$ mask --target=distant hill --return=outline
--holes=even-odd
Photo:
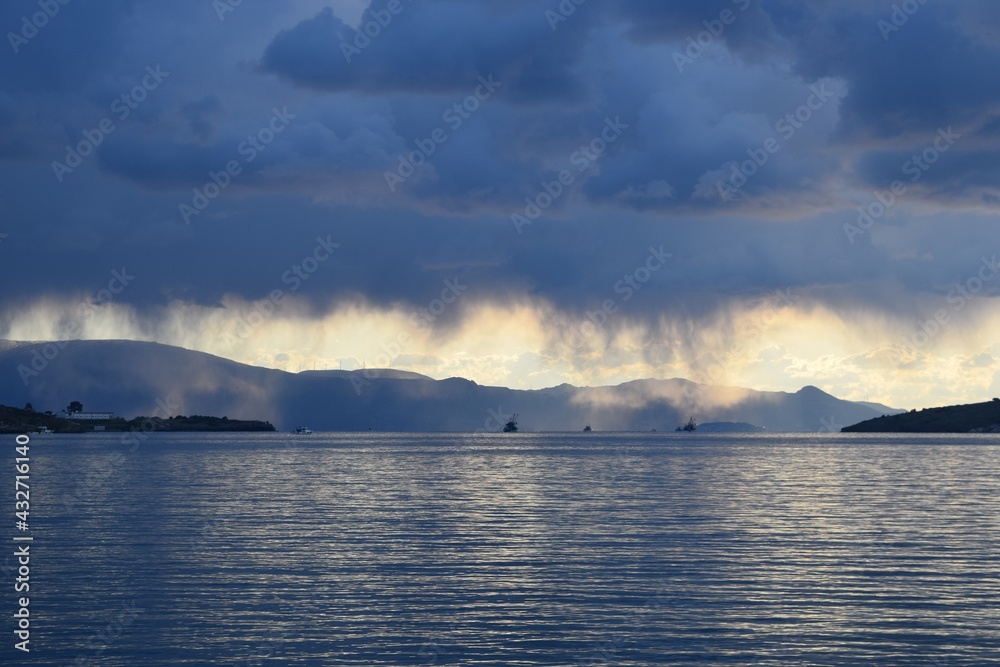
[[[1000,398],[992,401],[972,404],[931,408],[890,416],[875,418],[843,428],[843,432],[877,433],[1000,433]]]
[[[22,405],[30,401],[39,410],[58,410],[77,400],[89,411],[111,411],[123,416],[226,415],[231,419],[266,420],[284,431],[303,424],[317,431],[498,431],[509,414],[519,413],[521,431],[579,431],[588,423],[597,431],[672,431],[693,415],[698,422],[743,422],[764,427],[769,431],[831,431],[892,411],[841,400],[812,386],[794,393],[754,391],[742,388],[703,385],[680,379],[638,380],[611,387],[576,387],[568,384],[532,391],[485,386],[458,377],[438,381],[419,374],[393,370],[288,372],[245,365],[208,354],[152,343],[128,341],[76,341],[49,343],[0,341],[0,404]]]

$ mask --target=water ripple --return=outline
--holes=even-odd
[[[538,435],[153,435],[132,453],[111,436],[45,436],[33,441],[33,653],[24,664],[179,665],[655,665],[978,665],[1000,660],[1000,446],[988,436],[726,436],[597,433]]]

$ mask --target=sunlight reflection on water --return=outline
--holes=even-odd
[[[37,621],[29,664],[69,664],[81,656],[100,665],[142,665],[697,664],[977,664],[1000,658],[1000,447],[988,436],[746,436],[576,433],[479,436],[351,434],[155,435],[132,454],[113,436],[41,436],[33,441],[34,556],[31,605]],[[109,454],[120,451],[126,457],[87,492],[78,494],[84,476],[107,467]],[[114,621],[131,599],[139,610],[127,627]],[[76,502],[60,502],[71,491]]]

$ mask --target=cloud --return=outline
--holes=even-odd
[[[584,37],[571,30],[552,32],[535,9],[518,2],[507,5],[437,1],[413,3],[408,0],[376,0],[357,27],[346,25],[329,8],[277,36],[261,58],[261,68],[303,86],[329,91],[354,91],[370,94],[412,92],[439,94],[464,92],[479,76],[493,75],[505,84],[505,96],[509,102],[531,103],[579,100],[585,92],[571,68]]]
[[[93,299],[124,266],[137,277],[84,333],[165,340],[214,351],[218,327],[289,285],[282,277],[309,258],[319,238],[332,238],[343,248],[303,281],[280,320],[312,333],[306,345],[279,326],[263,328],[254,348],[228,351],[259,364],[366,358],[372,352],[365,336],[347,334],[350,312],[371,341],[440,300],[447,280],[469,286],[459,302],[419,329],[420,345],[397,354],[430,373],[467,374],[488,382],[599,382],[694,373],[747,336],[751,315],[781,289],[795,293],[799,333],[817,343],[806,351],[770,328],[732,365],[734,381],[786,387],[815,375],[857,397],[866,383],[914,400],[933,397],[914,388],[942,372],[941,391],[990,391],[986,366],[962,366],[986,352],[971,343],[991,320],[1000,282],[988,281],[958,310],[949,300],[996,251],[998,93],[992,86],[1000,61],[993,34],[1000,17],[993,2],[926,3],[886,38],[878,21],[891,20],[892,8],[853,1],[668,3],[633,0],[585,4],[554,26],[545,13],[559,3],[465,1],[385,2],[243,3],[220,20],[209,2],[158,3],[119,0],[95,6],[70,3],[18,52],[0,60],[0,203],[4,211],[0,241],[0,328],[12,336],[53,336],[79,300]],[[925,347],[906,353],[899,386],[876,377],[889,369],[885,356],[943,308],[950,324]],[[162,66],[171,76],[123,119],[111,105],[140,82],[146,67]],[[53,168],[108,116],[116,126],[78,167],[59,181]],[[626,300],[618,288],[661,244],[673,257]],[[276,108],[296,117],[251,159],[239,147],[267,128]],[[240,170],[193,218],[182,214],[233,159]],[[926,168],[910,169],[949,127],[961,137]],[[620,311],[599,331],[566,341],[611,300]],[[11,2],[0,10],[0,26],[20,26],[25,4]],[[867,322],[874,336],[828,335],[824,326],[849,330],[855,320]],[[323,333],[344,327],[341,349],[328,349]],[[500,84],[484,99],[475,98],[482,76]],[[896,179],[906,187],[888,206],[880,201]],[[601,138],[610,121],[623,127],[613,143]],[[696,55],[679,68],[676,55]],[[513,224],[531,212],[530,226]]]
[[[0,336],[26,340],[61,339],[70,320],[82,322],[77,338],[152,340],[201,350],[246,363],[297,371],[318,368],[392,367],[443,378],[461,375],[481,384],[533,388],[569,383],[579,386],[618,384],[645,377],[685,377],[701,383],[794,391],[806,383],[854,400],[875,400],[904,407],[981,399],[991,389],[1000,347],[984,347],[966,336],[970,330],[985,338],[1000,322],[985,304],[977,305],[960,329],[958,320],[925,344],[912,346],[914,331],[901,322],[887,322],[878,311],[856,312],[850,316],[773,296],[752,306],[735,302],[723,313],[699,318],[669,317],[646,325],[622,313],[597,328],[586,314],[562,312],[542,300],[527,301],[501,308],[487,302],[470,301],[456,306],[462,310],[458,324],[441,331],[416,325],[407,308],[383,309],[359,302],[345,304],[324,314],[317,314],[304,302],[292,296],[269,314],[262,304],[230,298],[212,309],[177,302],[152,314],[111,303],[80,316],[78,302],[47,302],[16,313]],[[736,402],[743,393],[735,389],[726,395]]]

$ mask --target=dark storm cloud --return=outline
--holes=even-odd
[[[188,103],[182,106],[181,111],[186,119],[192,134],[199,142],[206,142],[213,139],[218,129],[224,108],[218,97],[210,94],[200,99]]]
[[[947,136],[948,130],[944,129],[938,136],[927,140],[926,145],[912,151],[892,151],[867,153],[857,164],[858,174],[871,184],[878,184],[882,190],[887,190],[893,182],[900,182],[910,191],[918,193],[918,197],[928,200],[959,205],[963,203],[974,205],[979,201],[990,204],[984,198],[996,193],[1000,187],[1000,165],[997,161],[997,151],[978,150],[977,145],[961,146],[962,138],[956,138],[954,148],[942,154],[934,145],[936,140],[939,146],[947,145],[941,137]]]
[[[360,52],[343,53],[360,35],[328,8],[242,4],[220,22],[209,2],[122,2],[69,4],[19,52],[0,57],[0,164],[4,276],[6,305],[46,294],[96,290],[110,269],[136,265],[137,281],[121,299],[145,309],[178,300],[215,305],[228,293],[257,299],[281,284],[282,273],[329,233],[345,250],[300,291],[319,312],[337,300],[358,297],[379,305],[426,306],[447,278],[465,281],[474,300],[538,296],[577,312],[614,295],[613,285],[661,245],[675,256],[630,304],[629,317],[652,320],[667,312],[707,312],[731,299],[789,288],[843,308],[859,303],[894,311],[910,305],[898,292],[941,294],[979,259],[966,252],[934,252],[957,242],[907,207],[928,200],[957,211],[951,223],[968,239],[989,232],[986,222],[963,210],[997,206],[997,79],[1000,58],[988,35],[997,18],[996,5],[927,3],[886,40],[878,25],[893,10],[860,2],[587,2],[554,26],[546,15],[561,3],[401,1],[401,9]],[[856,199],[903,177],[904,164],[949,125],[963,138],[915,183],[908,199],[852,245],[842,224],[856,220]],[[172,74],[63,184],[56,181],[50,164],[109,112],[111,102],[158,62]],[[241,174],[187,226],[177,209],[233,159],[241,161]],[[240,145],[285,107],[296,119],[250,162],[239,152]],[[717,188],[771,139],[781,144],[728,201]],[[393,191],[385,179],[440,127],[447,138]],[[675,58],[727,9],[736,17],[693,62],[679,69]],[[567,169],[574,180],[520,235],[513,223]],[[445,119],[491,74],[501,86],[456,126]],[[581,153],[616,119],[626,126],[598,157],[580,161]],[[817,85],[830,92],[789,135],[779,124],[807,104]],[[19,1],[0,8],[0,27],[13,30],[37,4]],[[882,236],[906,228],[906,252],[886,247]],[[40,272],[32,250],[41,243],[49,249],[47,268]],[[366,10],[360,29],[377,19]]]
[[[654,0],[623,0],[613,5],[611,11],[629,21],[631,37],[639,41],[662,41],[679,44],[682,52],[693,43],[697,44],[701,33],[707,30],[714,41],[726,44],[731,50],[753,60],[781,54],[784,47],[783,39],[776,30],[766,5],[752,0],[716,0],[709,2],[693,0],[665,3]],[[785,6],[768,8],[772,11],[787,11]],[[702,36],[703,43],[710,40]]]
[[[850,82],[851,94],[845,103],[842,133],[846,136],[892,136],[937,125],[958,125],[977,120],[1000,99],[1000,91],[983,83],[995,79],[1000,72],[996,40],[973,35],[966,28],[974,22],[998,20],[1000,9],[996,5],[919,2],[910,3],[920,8],[913,15],[905,14],[905,23],[891,6],[867,7],[864,13],[849,6],[840,9],[828,8],[820,12],[775,12],[779,31],[795,48],[795,70],[812,79],[827,76],[843,77]]]
[[[571,29],[553,33],[537,9],[514,4],[503,8],[476,3],[436,2],[412,2],[408,0],[378,0],[372,5],[359,29],[346,25],[328,9],[277,36],[264,53],[261,68],[308,87],[332,91],[354,90],[370,94],[401,92],[442,93],[466,92],[479,76],[491,74],[505,83],[505,96],[511,102],[575,102],[585,95],[586,89],[573,70],[584,37]]]
[[[93,87],[95,74],[117,60],[121,51],[121,41],[126,37],[138,0],[111,0],[99,3],[56,3],[56,8],[44,13],[38,2],[19,1],[5,2],[0,8],[0,28],[5,38],[0,46],[5,52],[0,62],[0,86],[9,93],[44,93],[89,92]]]

